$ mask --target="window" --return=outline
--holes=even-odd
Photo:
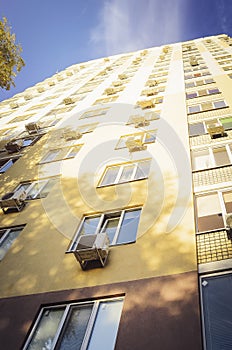
[[[0,229],[0,261],[3,259],[7,252],[9,250],[13,243],[21,232],[25,226],[24,224],[24,226],[20,226],[16,227]]]
[[[197,228],[198,232],[210,231],[219,229],[225,227],[224,220],[224,216],[227,214],[232,213],[232,189],[227,189],[229,190],[208,193],[203,195],[197,196],[196,197],[197,224]]]
[[[88,111],[81,115],[80,119],[83,119],[91,117],[96,117],[104,115],[108,112],[109,108],[105,108],[103,109],[97,109]]]
[[[79,350],[83,349],[90,350],[102,349],[110,350],[114,350],[122,310],[123,304],[123,297],[94,301],[64,304],[42,308],[39,314],[31,333],[28,338],[22,350],[45,349],[72,349]]]
[[[227,165],[232,163],[232,144],[229,144],[221,146],[213,147],[204,148],[206,149],[194,150],[192,152],[192,164],[193,170],[199,170]]]
[[[224,130],[231,130],[232,128],[232,117],[230,116],[226,117],[220,118],[204,121],[206,122],[200,122],[192,124],[189,124],[189,135],[192,136],[197,136],[201,135],[206,134],[208,133],[207,128],[207,124],[208,126],[211,122],[221,124],[224,128]]]
[[[151,159],[147,159],[136,162],[131,162],[120,164],[110,166],[106,167],[106,168],[102,177],[100,181],[99,187],[107,186],[115,184],[125,183],[128,182],[142,179],[146,179],[148,176],[150,168]]]
[[[185,85],[186,88],[190,88],[192,87],[204,85],[208,84],[215,83],[214,79],[213,78],[210,78],[202,80],[198,80],[191,82],[186,82]]]
[[[102,98],[97,100],[92,104],[94,105],[107,103],[114,102],[118,97],[118,95],[115,96],[115,95],[105,98]]]
[[[154,143],[155,142],[157,130],[151,130],[151,131],[135,133],[135,134],[124,135],[120,137],[120,139],[117,144],[115,149],[119,149],[126,148],[126,143],[128,139],[133,138],[133,140],[138,140],[139,143],[143,145],[144,144],[150,143]]]
[[[228,107],[225,101],[224,100],[220,100],[218,101],[213,101],[203,102],[200,104],[196,105],[188,106],[188,114],[198,113],[200,112],[207,111],[215,109],[223,108]]]
[[[204,332],[204,341],[205,349],[210,349],[214,350],[221,349],[231,349],[232,347],[231,327],[232,319],[232,315],[231,311],[232,307],[231,297],[232,283],[232,273],[208,275],[209,276],[202,276],[200,283],[201,287],[202,307],[202,316],[204,324],[203,326]]]
[[[187,79],[195,78],[203,76],[210,75],[210,72],[208,71],[204,71],[206,72],[201,72],[190,74],[185,75],[184,78]]]
[[[41,198],[43,198],[47,196],[54,185],[58,182],[58,178],[54,176],[54,178],[45,179],[31,182],[25,182],[21,183],[15,188],[14,192],[15,192],[20,189],[22,189],[26,192],[27,196],[26,199],[29,200]]]
[[[48,163],[53,162],[59,161],[67,159],[74,158],[80,150],[82,146],[83,145],[78,145],[71,147],[67,147],[56,149],[51,150],[47,152],[47,153],[42,159],[39,163],[40,164]]]
[[[189,99],[198,97],[208,95],[220,93],[219,89],[217,88],[213,88],[209,89],[199,90],[200,91],[186,93],[186,98]]]
[[[68,250],[68,252],[76,251],[77,243],[77,238],[82,235],[90,235],[102,233],[107,233],[110,241],[110,245],[118,245],[123,244],[134,243],[136,240],[138,228],[141,212],[141,208],[133,208],[135,209],[130,209],[112,212],[108,212],[94,215],[88,215],[84,217],[74,237]]]
[[[10,157],[12,158],[8,158],[0,159],[0,174],[3,173],[4,173],[20,158],[18,157]]]
[[[150,121],[156,120],[160,119],[160,111],[151,111],[153,112],[148,112],[144,114],[144,116],[139,115],[134,115],[130,116],[129,121],[128,119],[127,125],[133,124],[138,127],[140,126],[144,126],[143,127],[150,124]]]

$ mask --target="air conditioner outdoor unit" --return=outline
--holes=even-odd
[[[120,74],[119,73],[118,78],[122,80],[127,79],[127,75],[125,74]]]
[[[147,126],[150,124],[148,120],[145,120],[147,119],[143,116],[138,116],[134,115],[136,116],[132,116],[132,121],[134,124],[136,129],[137,128]]]
[[[68,76],[72,76],[73,75],[72,71],[66,71],[66,75]]]
[[[159,83],[155,80],[148,80],[147,84],[149,87],[153,87],[157,85]]]
[[[162,54],[159,56],[160,60],[164,60],[165,59],[165,55]]]
[[[31,134],[35,134],[39,133],[40,128],[38,124],[39,123],[33,122],[29,122],[31,123],[25,124],[25,128],[28,133]]]
[[[110,243],[108,235],[105,233],[101,233],[97,234],[83,235],[78,238],[77,245],[75,251],[73,252],[77,260],[80,264],[82,269],[84,270],[87,266],[88,262],[95,262],[93,261],[100,263],[101,266],[104,267],[109,253],[109,247]]]
[[[16,209],[17,211],[21,211],[25,205],[25,200],[27,196],[27,195],[24,189],[19,189],[19,190],[5,194],[0,200],[0,205],[4,214],[7,212],[7,209]]]
[[[153,95],[157,94],[157,90],[155,89],[149,89],[151,90],[146,90],[146,94],[149,98],[149,96],[153,96]]]
[[[11,109],[15,109],[19,107],[19,104],[17,102],[14,102],[10,103],[10,105]]]
[[[67,141],[76,140],[81,138],[82,136],[83,135],[79,132],[75,130],[67,130],[63,132],[63,135],[62,135],[66,142]]]
[[[193,57],[190,57],[190,65],[193,66],[197,66],[198,65],[198,61],[196,57],[195,56],[191,56]]]
[[[48,84],[50,86],[54,86],[55,84],[55,82],[53,81],[49,81]]]
[[[116,92],[116,90],[112,88],[108,88],[105,90],[105,94],[110,95],[117,93]]]
[[[22,149],[23,145],[23,140],[13,140],[9,142],[5,145],[5,149],[9,152],[7,153],[13,153],[18,152]]]
[[[143,144],[141,139],[137,139],[133,137],[129,137],[126,141],[126,147],[128,148],[129,152],[133,152],[145,150],[147,147],[144,145]]]
[[[116,87],[123,85],[122,84],[122,82],[120,81],[116,81],[111,84]]]
[[[155,106],[155,105],[153,101],[154,100],[141,100],[140,102],[139,100],[137,104],[143,109],[152,108],[156,107]]]
[[[45,91],[45,88],[43,87],[38,87],[37,90],[40,94],[41,93]]]
[[[165,46],[162,51],[165,53],[168,53],[169,50],[169,46]]]
[[[232,214],[227,214],[225,217],[226,226],[226,230],[228,238],[228,239],[232,240]]]
[[[74,100],[72,98],[68,97],[63,99],[63,103],[66,105],[73,104],[74,102]]]
[[[211,138],[222,137],[220,136],[225,136],[225,131],[223,125],[218,121],[214,121],[216,122],[213,122],[209,124],[207,124],[207,130],[210,135]]]
[[[24,97],[24,98],[26,101],[32,99],[33,96],[30,94],[26,94]]]

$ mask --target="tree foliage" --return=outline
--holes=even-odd
[[[22,49],[20,45],[15,43],[15,34],[11,34],[11,29],[8,24],[7,20],[4,16],[0,23],[0,88],[7,90],[10,90],[11,85],[15,86],[14,80],[17,74],[20,72],[21,68],[25,65],[24,61],[21,56]]]

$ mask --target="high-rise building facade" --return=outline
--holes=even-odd
[[[232,40],[225,34],[103,58],[75,65],[0,103],[0,168],[0,273],[1,277],[0,298],[0,343],[3,350],[43,350],[60,349],[116,350],[156,349],[169,350],[232,349],[231,325],[232,255],[232,164]]]

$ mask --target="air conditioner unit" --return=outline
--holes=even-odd
[[[66,142],[67,141],[76,140],[81,138],[82,136],[83,135],[79,132],[75,130],[67,130],[65,131],[64,131],[62,135]]]
[[[73,104],[74,102],[74,100],[72,98],[68,97],[63,99],[63,103],[66,105]]]
[[[109,62],[111,60],[107,57],[105,58],[104,59],[105,62]]]
[[[19,104],[17,102],[14,102],[10,103],[10,105],[11,109],[15,109],[19,107]]]
[[[53,81],[49,81],[48,84],[50,86],[54,86],[55,84],[55,82]]]
[[[26,101],[32,99],[33,96],[30,94],[26,94],[24,97],[24,98]]]
[[[196,57],[197,56],[193,56],[191,57],[190,58],[190,65],[193,66],[197,66],[198,65],[198,61]]]
[[[122,80],[127,79],[127,75],[125,74],[120,74],[119,73],[118,78]]]
[[[226,215],[225,216],[226,231],[227,233],[228,239],[232,240],[232,214],[228,214]]]
[[[225,136],[225,131],[223,125],[218,121],[214,121],[216,122],[213,122],[209,124],[207,124],[207,130],[210,135],[211,138],[222,137],[220,136]]]
[[[116,92],[116,90],[112,88],[108,88],[105,90],[105,94],[110,95],[117,93]]]
[[[116,81],[112,83],[113,86],[118,87],[118,86],[122,86],[122,82],[120,81]]]
[[[58,75],[57,77],[57,81],[63,81],[64,79],[65,78],[61,75]]]
[[[154,100],[140,100],[142,101],[138,101],[137,103],[142,109],[153,108],[155,107],[155,105],[153,101]]]
[[[157,90],[155,89],[148,89],[150,90],[146,90],[146,95],[148,96],[152,96],[157,94]]]
[[[169,50],[169,46],[165,46],[162,51],[166,54],[166,52],[167,54]]]
[[[83,235],[79,237],[77,243],[76,248],[73,252],[77,260],[80,264],[82,269],[84,270],[89,262],[95,262],[100,263],[100,266],[104,267],[109,253],[109,247],[110,243],[108,235],[105,233],[100,233],[98,234],[93,234]]]
[[[35,134],[39,133],[40,128],[38,124],[39,123],[33,122],[29,122],[31,123],[25,124],[25,128],[28,133],[31,134]]]
[[[25,205],[25,202],[27,195],[24,189],[19,189],[19,190],[5,194],[0,200],[0,205],[4,214],[7,213],[7,209],[16,209],[17,211],[21,211]]]
[[[132,121],[134,124],[136,128],[147,126],[150,124],[148,120],[145,120],[147,119],[143,116],[135,116],[137,115],[131,117]]]
[[[68,76],[72,76],[73,74],[73,72],[71,71],[66,71],[66,75]]]
[[[126,147],[128,148],[129,152],[133,152],[145,150],[146,148],[145,144],[144,146],[140,137],[140,139],[137,139],[133,137],[129,137],[126,141]]]
[[[45,88],[43,87],[38,87],[37,90],[40,94],[41,93],[45,91]]]
[[[153,87],[157,85],[159,83],[155,80],[148,80],[147,84],[146,85],[150,86],[148,87]]]
[[[6,149],[8,153],[13,153],[18,152],[22,149],[23,145],[23,140],[13,140],[9,142],[5,145],[5,149]]]
[[[159,57],[160,60],[164,60],[165,59],[165,55],[161,54]]]

